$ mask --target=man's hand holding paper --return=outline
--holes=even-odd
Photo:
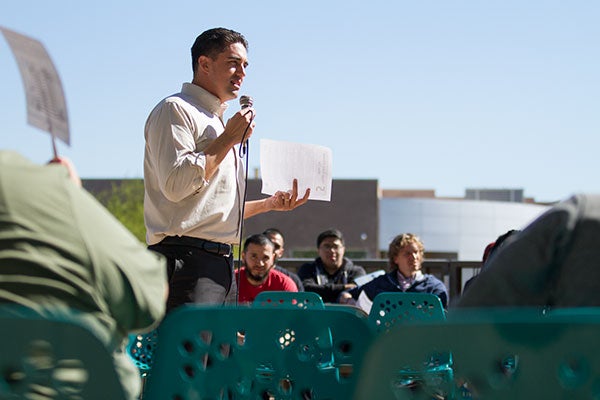
[[[301,205],[305,204],[308,200],[310,195],[310,188],[306,189],[304,196],[300,199],[298,199],[298,183],[297,179],[293,179],[292,190],[286,192],[278,191],[269,198],[268,200],[270,207],[273,211],[290,211]]]
[[[305,196],[301,199],[296,201],[294,207],[303,204],[309,199],[327,201],[331,201],[332,165],[332,154],[330,149],[322,146],[261,139],[260,144],[260,161],[262,184],[262,193],[271,195],[278,207],[281,200],[286,201],[285,195],[281,198],[282,189],[289,188],[290,182],[293,182],[292,189],[287,191],[295,200],[298,192],[304,192]],[[283,204],[282,210],[289,210],[289,205]]]

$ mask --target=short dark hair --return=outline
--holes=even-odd
[[[213,28],[204,32],[197,37],[191,49],[192,65],[193,72],[196,73],[198,58],[203,55],[214,59],[230,45],[236,43],[241,43],[248,50],[248,43],[242,34],[232,30],[224,28]]]
[[[327,238],[331,238],[332,237],[340,240],[343,246],[345,244],[343,236],[341,232],[337,229],[329,229],[327,230],[322,232],[318,235],[317,242],[317,248],[319,248],[323,240]]]
[[[280,230],[276,228],[267,228],[263,233],[263,234],[268,236],[273,235],[278,235],[280,236],[285,240],[284,236]]]
[[[247,237],[244,243],[244,249],[243,251],[245,252],[247,248],[250,244],[253,244],[261,246],[269,246],[273,249],[275,248],[273,243],[271,241],[266,235],[262,234],[254,234],[248,237]]]

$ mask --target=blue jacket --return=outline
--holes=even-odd
[[[372,302],[377,294],[384,292],[404,292],[399,283],[397,277],[397,270],[392,271],[380,276],[360,287],[348,291],[356,301],[363,290]],[[443,283],[433,275],[427,274],[423,274],[424,279],[413,283],[405,292],[432,293],[439,297],[444,308],[447,308],[449,297],[447,289]]]

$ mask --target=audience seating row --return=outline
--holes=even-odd
[[[432,299],[387,294],[375,300],[371,313],[367,315],[352,307],[323,305],[315,296],[272,292],[262,296],[252,306],[229,307],[185,306],[169,314],[160,326],[151,356],[153,363],[142,370],[147,379],[143,400],[260,399],[467,399],[600,398],[600,359],[595,351],[595,341],[600,335],[600,308],[548,310],[527,309],[451,311],[447,316]],[[0,327],[2,333],[0,398],[16,398],[37,385],[51,388],[48,399],[120,399],[124,398],[105,345],[80,323],[9,314],[2,309]]]

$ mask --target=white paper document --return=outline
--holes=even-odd
[[[298,197],[302,198],[307,188],[311,189],[309,200],[331,201],[332,171],[332,150],[326,147],[315,145],[260,139],[260,164],[262,183],[262,193],[271,195],[278,191],[287,191],[292,189],[292,183],[294,178],[298,180]]]
[[[354,279],[354,283],[359,287],[371,281],[377,277],[385,274],[385,270],[377,270],[373,272],[362,276],[360,276]]]
[[[363,310],[368,314],[370,313],[373,303],[373,301],[368,297],[364,291],[362,291],[358,298],[356,302],[356,306],[357,306]]]
[[[6,39],[15,57],[24,83],[27,105],[27,118],[29,124],[50,133],[64,142],[70,145],[70,139],[66,103],[61,82],[54,65],[44,47],[39,41],[4,28],[0,27],[1,31]]]

